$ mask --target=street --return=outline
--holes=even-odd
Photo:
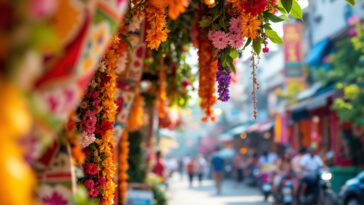
[[[198,184],[196,181],[193,188],[189,188],[186,178],[183,182],[178,178],[172,179],[170,184],[169,199],[169,205],[266,205],[271,204],[263,201],[263,197],[257,189],[252,188],[242,185],[236,186],[233,182],[229,181],[225,181],[223,185],[222,194],[220,195],[216,195],[212,181],[208,180],[204,182],[202,186],[198,186]]]

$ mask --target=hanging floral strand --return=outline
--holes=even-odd
[[[253,116],[255,120],[257,117],[257,96],[256,98],[257,90],[258,92],[260,86],[256,75],[257,67],[259,63],[259,61],[258,63],[259,58],[256,53],[252,51],[251,61],[252,65],[251,63],[252,70],[251,75],[253,87],[252,91],[253,103]],[[257,57],[258,59],[258,60],[256,59]]]
[[[161,43],[166,41],[170,30],[167,27],[165,3],[149,3],[146,9],[145,8],[146,17],[146,21],[147,25],[145,41],[146,41],[147,45],[150,49],[158,49]]]
[[[127,129],[123,132],[123,133],[119,143],[119,190],[120,200],[124,205],[126,202],[126,196],[128,185],[128,170],[129,166],[128,162],[129,150],[129,145]]]
[[[230,98],[229,89],[231,81],[231,72],[229,68],[226,69],[224,68],[223,67],[220,59],[218,59],[218,70],[216,76],[216,80],[218,83],[218,95],[219,93],[218,99],[224,102],[229,100]]]
[[[125,48],[124,44],[118,36],[114,36],[113,41],[106,53],[103,60],[100,64],[99,68],[95,75],[95,77],[90,86],[88,92],[80,106],[79,115],[82,120],[79,126],[82,134],[82,145],[86,154],[86,158],[84,166],[84,170],[85,176],[82,181],[85,186],[89,189],[89,196],[92,198],[101,198],[101,204],[106,205],[112,205],[114,200],[116,185],[114,181],[116,166],[113,158],[114,152],[113,127],[115,120],[115,116],[117,108],[115,98],[117,73],[117,67],[118,60],[122,55]]]
[[[216,55],[212,48],[212,44],[210,40],[209,41],[206,35],[206,31],[204,34],[201,30],[198,34],[198,56],[199,62],[198,60],[199,70],[199,88],[198,92],[201,99],[200,106],[206,115],[202,119],[203,122],[207,122],[208,120],[215,121],[216,119],[213,112],[212,106],[217,102],[217,98],[214,94],[216,89],[215,87],[215,83],[217,71],[217,63],[212,59]]]
[[[164,118],[167,114],[166,106],[167,94],[166,67],[164,65],[160,67],[158,73],[158,87],[157,102],[157,106],[158,114],[160,118]]]

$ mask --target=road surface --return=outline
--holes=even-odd
[[[243,185],[237,186],[231,181],[225,181],[223,185],[222,194],[217,196],[212,181],[204,181],[203,186],[198,186],[197,182],[191,189],[189,186],[186,179],[182,182],[179,178],[175,178],[170,181],[170,188],[168,193],[169,201],[169,205],[270,205],[271,203],[264,202],[262,196],[258,190]]]

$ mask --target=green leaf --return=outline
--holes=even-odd
[[[245,44],[242,50],[246,50],[244,49],[249,46],[251,44],[252,40],[253,39],[249,38],[248,39]]]
[[[237,58],[239,54],[238,51],[234,50],[236,49],[231,49],[229,53],[229,55],[232,59],[236,59]]]
[[[263,28],[267,30],[273,30],[270,25],[271,24],[267,23],[263,25]]]
[[[200,19],[199,24],[201,28],[205,28],[209,26],[212,22],[211,18],[205,18],[201,20]]]
[[[356,1],[354,0],[347,0],[345,1],[353,6],[355,6]]]
[[[227,65],[232,72],[235,73],[236,73],[236,69],[234,64],[233,63],[233,59],[232,58],[228,58],[227,63]]]
[[[288,13],[283,6],[280,1],[279,2],[276,7],[282,14],[288,14]]]
[[[279,44],[283,44],[283,41],[274,30],[265,30],[266,33],[268,38],[274,43]]]
[[[281,22],[285,20],[275,15],[270,13],[271,12],[265,12],[264,15],[266,17],[271,21],[277,23],[277,22]]]
[[[299,4],[298,4],[296,0],[293,0],[293,3],[290,14],[291,14],[293,18],[302,20],[303,14],[302,9]]]
[[[281,15],[280,18],[287,21],[289,20],[289,17],[285,15]]]
[[[280,0],[280,1],[285,9],[288,13],[291,11],[292,5],[294,0]]]
[[[253,42],[253,48],[256,54],[259,55],[261,51],[261,38],[256,38],[258,39],[254,39]]]

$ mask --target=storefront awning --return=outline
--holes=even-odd
[[[273,122],[272,120],[268,120],[266,121],[260,122],[250,126],[247,128],[247,132],[263,132],[267,131],[273,127]]]
[[[326,38],[319,42],[315,45],[313,47],[306,57],[305,59],[305,63],[313,67],[318,67],[321,63],[322,58],[326,55],[328,51],[327,50],[329,49],[327,49],[330,42],[329,38]]]
[[[302,101],[290,107],[287,109],[293,112],[298,112],[306,110],[312,110],[320,108],[326,106],[328,102],[328,98],[332,96],[337,91],[333,89],[330,89],[325,92]]]

